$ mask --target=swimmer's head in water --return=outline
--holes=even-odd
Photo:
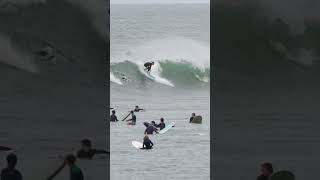
[[[112,110],[112,114],[115,114],[115,110]]]
[[[160,122],[164,122],[164,119],[162,118],[161,117]]]
[[[139,108],[138,104],[137,106],[136,104],[135,108]]]
[[[192,116],[195,116],[197,114],[193,113],[192,112]]]
[[[131,114],[134,114],[134,111],[130,111]]]
[[[9,154],[6,158],[8,165],[8,167],[14,168],[16,166],[17,162],[17,156],[15,154],[11,153],[12,154]]]
[[[70,154],[66,156],[65,160],[68,165],[72,165],[75,164],[76,158],[74,155]]]

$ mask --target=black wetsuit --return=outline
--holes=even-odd
[[[256,180],[268,180],[269,178],[270,177],[263,175],[259,175],[261,176],[258,176]]]
[[[1,180],[21,180],[23,179],[21,174],[18,170],[9,168],[6,168],[2,170],[1,175]]]
[[[133,124],[136,124],[136,117],[133,113],[132,118],[131,120]]]
[[[79,150],[77,153],[77,157],[79,158],[86,159],[90,159],[96,154],[107,154],[108,152],[104,150],[91,149],[90,151]]]
[[[110,117],[110,121],[114,122],[118,121],[118,120],[116,115],[112,114]]]
[[[144,64],[144,68],[145,66],[147,70],[150,71],[153,64],[150,62],[148,62]]]
[[[74,165],[70,167],[70,180],[84,180],[83,174],[81,170],[78,166]]]
[[[152,141],[150,140],[145,140],[143,143],[143,149],[152,149],[153,145]]]
[[[157,130],[154,126],[150,125],[149,125],[146,129],[144,133],[145,134],[153,134],[153,132],[157,132]]]
[[[161,122],[156,126],[160,128],[160,130],[164,129],[165,127],[165,123],[163,122]]]
[[[190,119],[189,123],[191,123],[192,122],[194,117],[190,117]]]

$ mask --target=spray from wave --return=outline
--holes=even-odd
[[[209,83],[210,59],[210,53],[209,46],[193,40],[180,37],[175,37],[158,40],[156,40],[128,50],[119,55],[111,55],[111,70],[117,77],[125,76],[139,84],[145,85],[145,83],[156,83],[162,85],[173,87],[180,86],[203,85]],[[144,62],[154,61],[155,64],[149,74],[144,69]],[[129,84],[131,83],[123,82]]]

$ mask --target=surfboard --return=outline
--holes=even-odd
[[[195,123],[200,124],[202,123],[202,116],[195,116],[191,122],[191,123]]]
[[[140,149],[144,146],[143,145],[141,142],[137,141],[132,141],[132,144],[135,148]]]
[[[131,112],[129,112],[129,114],[123,119],[121,120],[124,121],[130,116]]]
[[[160,131],[159,130],[159,134],[164,134],[165,133],[170,129],[175,126],[175,123],[173,122],[168,125],[166,125],[166,127]]]
[[[270,180],[295,180],[295,177],[293,173],[289,171],[283,170],[281,171],[279,171],[275,173],[272,176],[271,174]]]

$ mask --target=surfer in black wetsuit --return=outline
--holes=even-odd
[[[148,70],[146,71],[150,72],[151,68],[154,64],[154,62],[147,62],[144,64],[145,70]]]
[[[136,105],[134,111],[135,112],[139,112],[145,110],[143,109],[138,107],[140,106]]]
[[[155,126],[161,129],[160,130],[164,129],[165,127],[164,119],[162,118],[160,118],[160,123],[157,125]]]
[[[152,149],[154,144],[153,143],[149,138],[148,135],[145,135],[143,143],[143,145],[142,149]]]
[[[104,150],[102,150],[92,149],[92,144],[90,140],[89,139],[85,139],[81,141],[81,148],[77,153],[77,157],[83,159],[91,159],[94,155],[99,154],[106,154],[110,153]]]
[[[19,171],[15,169],[15,167],[17,163],[17,156],[14,154],[9,154],[6,159],[7,161],[7,167],[2,170],[1,173],[1,180],[23,180],[22,175]]]
[[[130,113],[132,117],[130,117],[132,118],[125,121],[130,121],[126,124],[131,125],[136,125],[136,114],[135,116],[134,111],[131,111]]]
[[[153,132],[158,133],[158,130],[154,125],[150,124],[145,130],[144,134],[149,134],[147,135],[151,134],[155,133]]]
[[[47,178],[47,180],[51,180],[57,176],[64,168],[67,164],[69,166],[70,178],[70,180],[84,180],[84,177],[81,169],[75,164],[76,158],[74,155],[70,154],[71,155],[67,155],[63,163],[52,175]]]
[[[261,175],[257,177],[257,180],[268,180],[271,175],[273,172],[273,168],[271,163],[265,163],[261,165]]]
[[[193,120],[193,118],[197,115],[194,113],[193,112],[190,118],[189,122],[190,124]]]
[[[117,116],[114,114],[116,113],[115,110],[112,110],[112,115],[110,116],[110,120],[111,122],[115,122],[118,121]]]

